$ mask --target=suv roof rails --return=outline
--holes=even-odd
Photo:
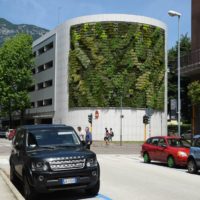
[[[49,128],[58,128],[71,127],[64,124],[39,124],[37,125],[25,125],[21,126],[21,128],[30,129],[34,129]]]

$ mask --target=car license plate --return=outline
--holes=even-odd
[[[69,184],[73,184],[77,183],[77,178],[67,178],[65,179],[61,179],[63,185]]]

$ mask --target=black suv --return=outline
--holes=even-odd
[[[76,132],[72,127],[63,125],[26,125],[28,126],[23,126],[17,129],[17,133],[13,141],[12,149],[10,159],[10,180],[15,184],[19,180],[23,183],[24,189],[24,195],[27,200],[36,199],[36,195],[39,193],[47,193],[51,191],[70,189],[84,189],[90,195],[94,195],[98,194],[100,186],[100,170],[95,153],[86,149],[85,145],[80,140]]]
[[[193,174],[198,172],[197,171],[200,169],[200,135],[195,135],[193,138],[192,146],[190,148],[190,153],[188,157],[187,168],[188,168],[188,172]]]

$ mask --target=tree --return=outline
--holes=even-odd
[[[12,127],[12,116],[14,112],[20,112],[22,123],[24,114],[26,108],[30,107],[30,102],[29,98],[28,91],[33,82],[32,77],[32,72],[31,70],[34,64],[33,60],[32,45],[32,37],[28,35],[24,34],[18,34],[12,38],[5,41],[3,45],[0,49],[0,101],[1,115],[5,117],[9,117],[10,127]]]
[[[170,101],[170,99],[177,99],[177,55],[178,43],[176,43],[176,45],[169,50],[168,53],[168,65],[169,69],[168,78],[168,97],[169,101],[168,104]],[[190,103],[190,102],[188,98],[187,91],[187,86],[189,83],[189,79],[185,77],[181,77],[181,96],[182,118],[188,120],[189,122],[191,114],[189,107]],[[186,33],[185,35],[181,35],[180,44],[180,48],[181,58],[186,55],[191,51],[191,41],[189,37],[188,37]]]
[[[194,81],[190,83],[187,88],[188,88],[188,95],[190,98],[193,105],[195,105],[200,104],[200,81]]]

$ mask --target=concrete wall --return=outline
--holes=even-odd
[[[113,129],[115,135],[113,139],[115,141],[119,141],[120,139],[120,109],[110,108],[111,109],[74,109],[69,111],[66,119],[64,119],[60,122],[73,126],[76,130],[78,125],[84,128],[91,125],[88,122],[88,115],[92,113],[93,115],[93,124],[92,128],[93,136],[94,140],[103,140],[105,131],[105,127]],[[121,111],[124,116],[122,120],[122,133],[124,141],[140,141],[144,140],[144,130],[143,117],[145,114],[145,109],[134,109],[128,108]],[[147,138],[150,136],[162,135],[166,135],[165,126],[165,117],[163,113],[159,112],[155,112],[152,116],[150,125],[147,125]],[[95,119],[94,115],[96,110],[98,110],[99,114],[99,118]]]

